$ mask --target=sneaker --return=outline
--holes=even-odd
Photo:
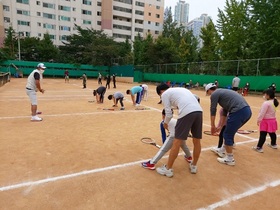
[[[121,108],[119,109],[121,110],[125,110],[125,108],[123,107]]]
[[[277,144],[273,145],[269,143],[266,145],[271,148],[276,149],[278,148]]]
[[[259,147],[253,146],[252,149],[260,153],[263,153],[263,149]]]
[[[212,147],[211,150],[212,152],[216,153],[219,157],[224,158],[226,156],[224,148]]]
[[[154,170],[155,170],[155,164],[151,164],[150,161],[145,162],[141,163],[142,167],[147,169]]]
[[[188,156],[184,155],[184,159],[189,163],[191,163],[193,159],[192,156],[186,157]]]
[[[140,106],[140,104],[136,103],[135,105],[136,107]]]
[[[196,174],[197,172],[197,166],[192,165],[192,163],[189,164],[190,170],[190,171],[192,174]]]
[[[37,114],[42,114],[42,112],[41,111],[37,111],[36,115]]]
[[[156,168],[157,173],[162,174],[160,175],[164,175],[171,178],[172,176],[173,178],[173,169],[168,169],[167,170],[166,165],[164,165],[161,167]]]
[[[42,121],[43,119],[39,117],[36,115],[31,117],[31,121]]]
[[[217,161],[224,164],[232,166],[236,165],[235,164],[235,160],[233,159],[234,160],[229,160],[225,157],[223,158],[217,158]]]

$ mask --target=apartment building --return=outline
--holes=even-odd
[[[49,34],[55,45],[61,45],[64,40],[66,40],[66,36],[75,33],[75,24],[84,28],[92,28],[96,30],[102,30],[110,36],[114,37],[116,41],[123,41],[127,38],[132,41],[139,32],[142,37],[146,37],[148,33],[152,34],[155,38],[162,32],[163,26],[163,22],[164,0],[0,0],[0,47],[3,42],[5,32],[11,25],[20,36],[40,37],[41,39],[45,33]]]
[[[175,7],[175,12],[174,19],[177,23],[179,27],[181,25],[186,26],[189,21],[189,4],[184,1],[180,0],[179,3],[178,1]]]

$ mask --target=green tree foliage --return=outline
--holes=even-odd
[[[201,29],[201,33],[200,38],[202,39],[203,43],[203,45],[201,49],[200,50],[200,56],[203,61],[215,61],[220,60],[220,53],[219,46],[220,38],[215,26],[211,20],[209,24],[204,28]]]
[[[37,48],[38,50],[38,59],[42,61],[52,61],[56,60],[57,57],[59,52],[58,49],[53,43],[51,39],[49,34],[47,32],[45,35],[44,33],[44,37],[41,41],[40,40]]]
[[[8,58],[9,59],[15,59],[17,56],[17,40],[16,35],[17,37],[15,30],[10,26],[8,29],[6,37],[4,41],[4,48],[2,50],[3,56]]]
[[[91,29],[84,29],[79,26],[76,26],[77,34],[73,34],[67,37],[67,41],[64,46],[59,47],[62,55],[60,59],[64,62],[83,64],[102,65],[106,65],[111,66],[112,59],[121,57],[130,56],[131,51],[131,47],[128,41],[121,43],[116,42],[102,31]]]
[[[225,10],[223,11],[219,9],[218,19],[218,23],[217,27],[221,35],[220,47],[222,52],[222,59],[227,60],[246,59],[246,52],[248,40],[247,32],[249,16],[247,13],[248,9],[248,5],[246,1],[226,0]]]
[[[26,37],[24,38],[20,38],[21,56],[21,60],[32,61],[36,61],[40,60],[38,47],[40,43],[40,39],[36,37]],[[43,60],[43,59],[40,61],[49,61],[47,60]]]

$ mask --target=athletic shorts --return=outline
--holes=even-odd
[[[203,116],[202,112],[198,111],[197,112],[193,112],[177,120],[177,122],[175,128],[175,137],[176,139],[185,140],[187,139],[190,131],[193,137],[193,138],[202,139],[202,130]]]
[[[32,90],[30,90],[26,89],[26,92],[29,97],[31,104],[32,105],[37,105],[37,98],[36,91]]]

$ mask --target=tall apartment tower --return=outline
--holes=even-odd
[[[0,46],[4,39],[3,34],[10,26],[22,36],[29,36],[42,38],[45,33],[49,33],[55,45],[61,45],[68,35],[75,33],[75,24],[84,28],[92,28],[96,30],[102,30],[110,36],[114,37],[116,41],[123,41],[127,38],[132,41],[139,32],[142,37],[146,37],[148,33],[152,34],[155,38],[162,32],[163,22],[164,0],[0,0]]]
[[[174,20],[179,24],[177,25],[181,25],[186,26],[189,20],[189,4],[184,1],[182,1],[180,0],[175,7],[175,13]]]

